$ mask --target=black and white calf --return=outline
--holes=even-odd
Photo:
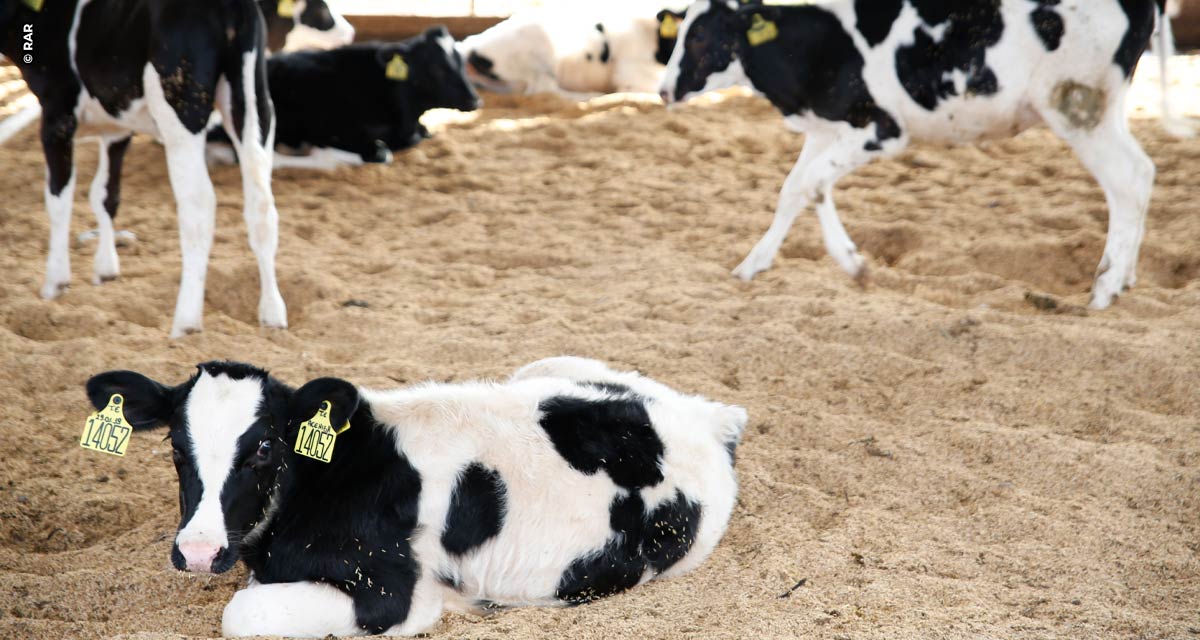
[[[711,553],[727,526],[737,491],[733,454],[748,416],[742,408],[683,394],[632,372],[617,372],[594,360],[561,356],[528,364],[503,383],[428,384],[386,391],[359,388],[341,379],[321,378],[294,390],[250,365],[207,362],[185,383],[170,388],[129,370],[103,373],[87,382],[91,404],[103,408],[114,393],[123,395],[125,416],[136,430],[168,424],[179,480],[181,520],[171,557],[176,568],[202,572],[226,571],[241,557],[253,572],[251,583],[230,600],[223,615],[223,634],[305,636],[420,633],[438,622],[444,608],[471,611],[480,607],[579,604],[628,589],[653,578],[675,576],[693,569]],[[321,411],[337,434],[329,464],[294,452],[300,427]]]
[[[655,92],[662,75],[660,22],[644,12],[618,11],[571,11],[558,9],[529,11],[517,14],[481,33],[464,39],[460,46],[467,59],[471,79],[480,87],[491,91],[530,94],[548,92],[574,97],[613,92]]]
[[[183,271],[171,333],[172,337],[201,329],[207,261],[213,238],[216,198],[204,161],[205,129],[215,105],[223,115],[229,134],[243,158],[244,215],[259,268],[261,291],[258,317],[265,326],[286,327],[286,309],[276,283],[277,214],[270,186],[274,114],[266,88],[262,19],[254,0],[226,0],[199,3],[188,0],[94,0],[35,2],[0,0],[0,15],[9,18],[0,28],[3,54],[17,63],[25,80],[42,105],[41,136],[47,167],[45,198],[51,227],[46,279],[41,291],[43,298],[56,298],[70,282],[69,231],[75,180],[73,149],[76,136],[95,135],[100,137],[101,158],[89,197],[100,230],[93,270],[95,284],[117,277],[119,269],[112,223],[118,204],[121,165],[133,131],[156,135],[165,145],[169,177],[177,202]],[[29,52],[24,51],[23,33],[35,33]]]
[[[1069,144],[1104,189],[1110,211],[1108,238],[1092,292],[1091,307],[1103,310],[1135,279],[1135,269],[1156,169],[1127,128],[1125,104],[1130,78],[1162,11],[1153,0],[837,0],[801,6],[768,6],[724,0],[699,0],[689,8],[660,90],[665,102],[682,101],[701,92],[747,82],[779,108],[791,126],[807,134],[802,154],[784,184],[772,226],[734,273],[747,280],[769,267],[795,217],[814,203],[828,253],[852,276],[863,277],[866,267],[836,214],[831,192],[836,181],[872,159],[895,155],[914,140],[958,142],[1013,134],[1042,121]]]
[[[267,60],[267,73],[278,122],[275,141],[277,146],[294,152],[275,156],[276,167],[330,168],[339,165],[390,161],[391,152],[412,147],[430,135],[418,118],[429,109],[444,108],[472,111],[481,103],[466,75],[463,60],[444,26],[429,29],[423,34],[398,43],[362,43],[325,51],[311,51],[274,55]],[[214,144],[229,143],[223,132],[217,131],[209,137]],[[221,160],[221,154],[210,151],[210,157]]]
[[[332,9],[325,0],[256,0],[266,21],[267,31],[267,45],[271,50],[287,52],[312,49],[325,50],[348,44],[354,40],[355,32],[353,27],[343,16]]]

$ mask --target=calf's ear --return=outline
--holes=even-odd
[[[321,378],[306,383],[292,394],[289,406],[288,436],[292,435],[298,428],[300,423],[312,418],[327,400],[330,404],[330,424],[336,430],[340,429],[355,412],[359,403],[359,394],[357,388],[347,381],[336,378]]]
[[[96,409],[100,410],[107,406],[112,396],[116,394],[122,395],[124,400],[122,410],[127,421],[135,431],[149,429],[167,424],[174,410],[173,388],[163,385],[139,373],[121,370],[98,374],[87,381],[86,388],[89,400]]]

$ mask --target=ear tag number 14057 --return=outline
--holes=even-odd
[[[346,421],[345,425],[335,431],[330,422],[331,402],[323,401],[321,407],[313,417],[306,421],[301,423],[297,435],[294,450],[298,454],[327,463],[331,462],[333,451],[337,436],[350,428],[350,420]]]
[[[80,442],[82,447],[100,452],[124,457],[132,430],[123,414],[123,396],[119,394],[113,394],[110,399],[107,406],[102,410],[94,413],[88,417]]]

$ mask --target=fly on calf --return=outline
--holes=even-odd
[[[577,358],[554,358],[527,365],[504,383],[428,384],[386,391],[359,388],[341,379],[321,378],[294,389],[252,366],[225,362],[204,363],[188,381],[172,388],[126,370],[95,375],[86,385],[92,405],[103,408],[114,394],[123,395],[126,418],[136,430],[168,425],[179,480],[181,520],[170,557],[178,570],[224,572],[241,558],[252,571],[251,585],[235,594],[222,616],[224,634],[306,636],[419,633],[436,624],[445,608],[579,604],[623,591],[655,577],[679,575],[697,566],[714,549],[725,529],[737,494],[732,454],[747,419],[743,409],[681,394],[635,373],[614,371],[599,362]]]

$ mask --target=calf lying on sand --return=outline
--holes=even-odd
[[[223,614],[225,635],[326,636],[371,633],[414,634],[432,627],[446,608],[580,604],[627,589],[653,578],[683,574],[705,560],[723,534],[736,498],[734,451],[747,418],[743,409],[679,393],[633,372],[615,372],[598,361],[566,357],[535,361],[503,383],[426,384],[387,392],[358,388],[343,380],[322,377],[294,390],[251,365],[207,362],[185,383],[170,388],[127,370],[95,375],[86,385],[91,402],[99,409],[120,393],[127,422],[139,430],[168,424],[180,486],[181,522],[170,557],[180,570],[221,573],[242,558],[254,573],[250,586],[236,593]]]
[[[267,76],[278,119],[276,147],[304,151],[307,155],[276,155],[276,167],[322,168],[391,161],[392,152],[412,147],[430,135],[418,118],[430,109],[443,108],[473,111],[481,102],[466,76],[463,61],[445,27],[438,26],[405,41],[393,43],[360,43],[326,51],[310,51],[276,55],[267,60]],[[209,159],[232,162],[232,150],[219,151],[229,140],[224,130],[218,128],[209,133]]]

